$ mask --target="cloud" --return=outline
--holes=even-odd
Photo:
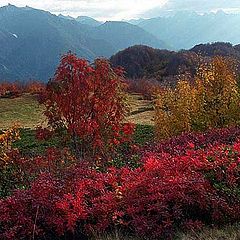
[[[164,15],[178,11],[193,11],[201,13],[211,12],[212,11],[223,10],[227,12],[240,12],[240,0],[168,0],[165,5],[164,5],[160,7],[156,7],[146,11],[143,15],[145,17],[155,17],[160,15]]]
[[[53,13],[57,14],[61,13],[67,15],[75,16],[85,15],[89,16],[94,17],[100,20],[117,20],[135,18],[139,17],[147,11],[154,8],[161,7],[169,0],[0,0],[0,6],[6,5],[10,2],[12,4],[21,7],[28,5],[28,6],[49,11]]]
[[[221,9],[230,12],[240,12],[240,0],[0,0],[0,6],[6,5],[10,2],[12,4],[20,7],[28,5],[28,6],[49,11],[56,14],[61,13],[65,15],[77,16],[84,15],[90,16],[100,20],[116,20],[146,17],[156,17],[160,15],[168,14],[173,12],[185,10],[200,12],[204,12],[215,11]]]
[[[169,0],[165,5],[163,8],[164,9],[179,10],[188,10],[201,11],[205,12],[210,11],[216,9],[233,8],[240,7],[240,3],[239,0],[183,0]]]

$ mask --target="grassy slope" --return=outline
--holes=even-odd
[[[153,125],[153,123],[154,111],[152,102],[148,100],[144,100],[141,95],[131,95],[129,98],[129,102],[131,110],[130,115],[127,120],[134,123],[138,124],[149,125]]]
[[[0,99],[0,129],[5,129],[11,127],[15,123],[19,123],[21,127],[26,128],[33,128],[42,123],[45,119],[42,113],[43,109],[38,103],[35,97],[30,95],[25,95],[19,98],[11,99]],[[152,117],[153,119],[153,109],[151,101],[144,100],[138,95],[132,95],[129,99],[131,109],[131,113],[127,120],[139,124],[153,124]]]
[[[14,123],[18,123],[21,127],[32,128],[36,127],[38,125],[43,121],[44,121],[44,117],[42,113],[43,109],[43,108],[39,106],[35,97],[30,95],[25,95],[23,96],[18,98],[12,99],[0,99],[0,129],[5,129],[11,127]]]
[[[217,228],[212,229],[206,228],[202,231],[198,233],[184,234],[180,234],[180,236],[175,240],[240,240],[240,225],[232,225],[234,226],[229,226],[219,229],[221,228],[215,229]]]

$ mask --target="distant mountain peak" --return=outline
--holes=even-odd
[[[7,10],[14,10],[18,8],[16,6],[9,3],[8,5],[0,7],[0,9]]]
[[[6,7],[15,7],[16,9],[16,6],[9,3],[8,4]]]
[[[178,17],[180,18],[185,17],[183,18],[188,17],[196,17],[200,15],[200,14],[195,11],[185,10],[180,10],[182,11],[177,11],[174,16],[174,17]]]
[[[216,15],[220,16],[224,16],[228,15],[226,12],[221,9],[217,11],[216,14]]]
[[[102,25],[109,26],[107,25],[114,26],[112,25],[117,26],[115,25],[120,26],[130,26],[134,27],[136,26],[128,22],[122,21],[107,21]]]
[[[76,18],[80,20],[84,20],[88,19],[89,21],[89,19],[97,21],[93,18],[88,16],[79,16]]]
[[[98,26],[102,24],[102,22],[100,22],[93,18],[88,16],[80,16],[76,18],[76,21],[80,22],[80,23],[94,27]]]
[[[76,19],[68,15],[66,16],[62,14],[59,14],[58,17],[59,17],[70,20],[76,20]]]
[[[49,12],[28,7],[18,7],[11,5],[0,8],[0,79],[13,80],[41,79],[45,81],[54,75],[54,71],[58,63],[59,57],[70,50],[81,57],[91,61],[98,57],[109,57],[118,51],[130,46],[137,44],[144,44],[159,48],[165,47],[165,43],[141,28],[125,22],[108,22],[104,24],[90,17],[82,16],[72,21],[67,20],[72,17],[62,15],[57,16]]]

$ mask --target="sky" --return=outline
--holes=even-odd
[[[0,0],[0,6],[6,5],[9,3],[21,7],[28,6],[49,11],[55,14],[69,15],[74,17],[81,16],[88,16],[93,17],[99,20],[116,20],[144,18],[156,17],[183,10],[195,11],[200,13],[209,12],[213,12],[219,10],[232,13],[240,12],[240,0]]]

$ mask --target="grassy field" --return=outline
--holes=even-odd
[[[127,120],[134,123],[138,124],[147,125],[153,125],[154,111],[152,102],[148,100],[144,100],[142,96],[138,95],[131,95],[129,98],[129,102],[131,110],[130,114]]]
[[[29,95],[25,95],[17,98],[11,99],[4,98],[0,99],[0,129],[5,129],[11,127],[14,123],[18,123],[22,128],[34,128],[42,123],[44,124],[46,120],[43,115],[43,108],[38,103],[36,97]],[[128,121],[138,124],[142,124],[153,125],[153,110],[152,101],[144,100],[141,96],[137,95],[132,95],[129,97],[129,101],[131,112],[127,120]]]
[[[21,127],[26,128],[33,128],[45,121],[44,118],[43,113],[43,109],[38,103],[36,97],[29,95],[25,95],[20,97],[12,99],[5,98],[1,98],[0,101],[0,129],[5,129],[10,127],[14,124],[16,123],[20,125]]]

